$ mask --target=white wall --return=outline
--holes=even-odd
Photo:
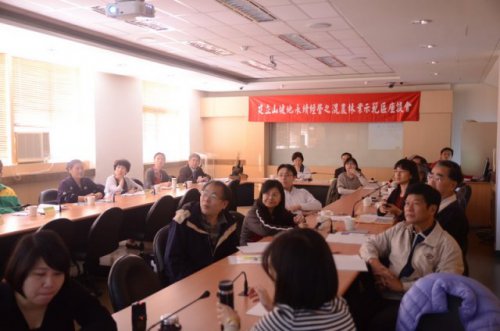
[[[470,120],[474,120],[478,122],[497,122],[497,104],[498,92],[497,87],[486,84],[458,84],[453,86],[453,103],[452,126],[452,147],[455,152],[453,159],[460,163],[461,157],[461,137],[463,122]],[[435,155],[437,160],[439,155]]]
[[[96,174],[95,181],[99,183],[105,183],[105,178],[113,173],[113,162],[117,159],[125,158],[131,162],[132,166],[128,176],[143,179],[142,144],[142,102],[141,81],[135,78],[110,74],[98,73],[95,78],[95,122],[96,145]]]

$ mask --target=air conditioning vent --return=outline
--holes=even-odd
[[[50,153],[49,132],[15,132],[16,145],[16,149],[17,163],[29,163],[49,161],[50,157]]]

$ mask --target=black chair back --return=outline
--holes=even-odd
[[[121,257],[114,262],[111,268],[108,278],[108,287],[111,303],[115,312],[120,310],[130,305],[134,302],[141,300],[150,295],[160,290],[161,286],[160,282],[157,276],[142,258],[136,255],[130,254]]]
[[[231,200],[230,200],[228,205],[227,210],[232,211],[236,211],[237,209],[237,193],[238,187],[240,183],[240,180],[236,179],[237,180],[232,180],[228,185],[228,186],[231,191]]]
[[[76,232],[75,224],[67,218],[59,218],[48,222],[40,227],[37,231],[46,230],[51,230],[58,234],[64,242],[69,250],[74,246],[74,240]]]
[[[87,241],[86,256],[86,261],[96,262],[101,257],[111,253],[117,249],[119,245],[119,235],[123,219],[123,213],[122,208],[114,207],[105,211],[101,214],[98,217],[93,223],[90,229]]]
[[[56,189],[48,189],[40,192],[40,193],[38,201],[39,204],[58,204],[58,190]]]
[[[197,201],[201,200],[200,199],[201,194],[197,188],[190,188],[181,199],[178,204],[177,209],[183,208],[182,207],[183,205],[189,202]]]
[[[336,200],[340,199],[341,196],[338,191],[337,186],[337,179],[333,180],[328,190],[325,202],[325,205],[327,205],[331,203],[336,201]]]
[[[244,219],[245,217],[243,214],[236,211],[229,211],[229,212],[237,224],[237,230],[238,243],[240,237]]]
[[[237,206],[253,206],[254,202],[254,183],[252,182],[245,182],[239,184],[236,191],[237,202]]]
[[[458,202],[460,206],[463,210],[466,210],[468,203],[470,200],[472,194],[472,190],[470,186],[466,184],[462,184],[457,190],[456,193]]]
[[[160,229],[156,234],[153,241],[153,258],[157,268],[157,272],[158,276],[161,281],[163,286],[169,285],[169,281],[165,273],[165,269],[164,258],[166,245],[168,234],[170,224]]]
[[[168,195],[162,197],[153,204],[149,210],[145,220],[145,228],[144,241],[152,242],[157,232],[163,227],[171,222],[175,214],[176,210],[176,203],[173,197]]]
[[[137,184],[144,188],[143,182],[140,180],[136,178],[132,178],[133,181]]]
[[[453,295],[447,294],[448,311],[444,313],[435,313],[425,314],[421,316],[417,327],[416,331],[439,331],[446,330],[463,331],[465,330],[460,318],[459,309],[462,299],[458,297]]]

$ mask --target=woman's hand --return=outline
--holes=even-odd
[[[224,326],[224,330],[227,330],[236,331],[240,329],[240,320],[239,316],[235,310],[228,306],[219,302],[217,304],[217,317],[220,323]]]
[[[294,216],[293,220],[295,224],[300,224],[305,222],[305,219],[303,215],[302,214],[298,214]]]
[[[256,286],[249,289],[249,297],[253,302],[257,302],[260,301],[260,302],[264,307],[267,311],[271,311],[273,308],[273,302],[268,293],[265,289],[259,286]]]
[[[403,211],[396,206],[397,205],[391,204],[383,204],[385,205],[381,206],[381,210],[382,212],[382,207],[384,207],[385,211],[386,214],[388,212],[396,216],[399,216],[402,212]]]
[[[100,192],[98,192],[94,194],[96,200],[102,199],[104,195]]]

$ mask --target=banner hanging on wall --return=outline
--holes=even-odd
[[[305,95],[249,96],[249,121],[258,122],[386,122],[419,121],[420,92],[406,92],[404,93],[384,93],[350,94]]]

